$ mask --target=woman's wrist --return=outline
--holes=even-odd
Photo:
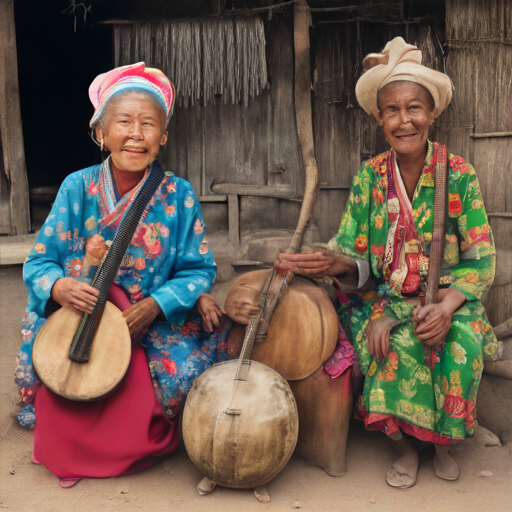
[[[332,276],[345,275],[358,275],[358,268],[356,262],[351,258],[345,255],[341,254],[336,254],[336,262],[333,266],[333,271]]]
[[[50,293],[50,297],[57,303],[62,305],[60,302],[60,289],[61,283],[59,283],[64,278],[58,278],[54,283],[51,289]]]
[[[442,290],[441,299],[439,303],[448,314],[452,315],[463,305],[466,300],[464,293],[459,290],[455,288],[449,288]]]

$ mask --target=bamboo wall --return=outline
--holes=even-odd
[[[240,195],[240,231],[243,238],[265,229],[294,229],[297,222],[303,185],[303,174],[294,112],[293,26],[291,17],[279,17],[265,23],[267,59],[269,87],[245,107],[241,104],[226,104],[223,97],[217,97],[205,105],[202,101],[191,107],[177,107],[169,128],[169,142],[160,156],[163,165],[193,184],[216,228],[227,222],[227,202],[212,202],[223,198],[212,191],[212,184],[235,184],[243,192],[246,186],[264,187],[263,194],[286,196],[291,199],[245,195]],[[362,71],[361,66],[362,56],[382,48],[389,39],[398,35],[405,37],[426,49],[432,64],[439,67],[442,61],[437,54],[441,51],[429,24],[400,25],[366,22],[348,22],[332,24],[320,24],[312,30],[311,59],[314,79],[312,96],[314,133],[321,187],[311,222],[316,237],[325,242],[337,231],[352,179],[362,161],[388,148],[377,123],[358,106],[355,96],[355,84]],[[143,51],[144,45],[132,44],[129,51],[116,49],[120,64],[142,60],[153,63],[161,57],[155,52],[148,56]],[[135,28],[150,38],[150,24],[141,23]],[[135,30],[129,27],[119,27],[115,30]]]
[[[452,79],[455,87],[453,101],[442,118],[438,130],[438,138],[446,143],[450,151],[463,157],[473,164],[477,172],[498,251],[496,280],[486,299],[487,309],[492,324],[497,325],[512,316],[512,190],[510,183],[512,172],[512,5],[509,0],[446,0],[446,36],[448,51],[446,70]]]
[[[478,137],[478,134],[512,131],[512,3],[508,0],[446,0],[446,26],[439,20],[418,17],[407,23],[359,20],[331,23],[316,23],[311,32],[311,45],[313,124],[321,187],[311,222],[316,236],[325,242],[336,232],[348,195],[350,184],[362,161],[388,148],[375,120],[360,109],[355,98],[355,84],[362,71],[361,60],[368,53],[378,51],[393,37],[401,36],[422,49],[425,63],[433,68],[447,72],[454,82],[455,90],[452,104],[436,121],[431,138],[447,144],[450,152],[465,157],[477,169],[499,252],[496,282],[487,299],[491,321],[495,325],[512,316],[512,245],[512,189],[506,186],[511,172],[512,137]],[[189,180],[204,201],[227,200],[211,191],[214,184],[237,184],[241,187],[260,186],[267,190],[280,188],[289,199],[240,195],[240,231],[243,238],[263,229],[294,229],[301,204],[295,200],[303,193],[302,168],[297,138],[293,100],[293,29],[291,17],[281,16],[265,22],[269,88],[247,106],[226,104],[218,97],[211,104],[177,109],[171,124],[168,147],[161,158],[165,166]],[[215,228],[227,229],[228,209],[226,202],[204,202],[207,220],[213,219]]]

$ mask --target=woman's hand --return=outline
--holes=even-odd
[[[274,266],[276,273],[284,273],[290,271],[298,275],[303,275],[315,278],[330,276],[335,276],[348,273],[353,274],[357,273],[357,265],[352,259],[344,255],[335,253],[327,250],[320,250],[312,253],[296,254],[289,254],[283,253],[279,254]]]
[[[96,305],[99,294],[98,290],[87,284],[70,277],[64,277],[57,280],[54,284],[51,291],[51,297],[59,304],[64,307],[64,306],[71,305],[76,309],[85,313],[91,314],[95,305]]]
[[[419,305],[413,312],[413,320],[419,324],[415,331],[417,338],[428,346],[433,346],[442,341],[446,336],[451,325],[452,313],[444,308],[441,302],[421,307]]]
[[[440,290],[437,300],[442,299],[439,303],[426,305],[422,307],[418,306],[413,312],[413,320],[419,324],[415,331],[417,338],[428,346],[433,346],[445,339],[451,324],[453,314],[466,300],[465,296],[461,291],[454,288]]]
[[[259,292],[246,285],[239,285],[230,291],[226,299],[224,307],[227,314],[233,321],[243,325],[247,325],[250,319],[258,314],[262,307],[264,298]]]
[[[390,332],[393,326],[397,324],[396,320],[386,315],[380,317],[375,319],[371,319],[367,328],[366,335],[367,333],[368,350],[371,355],[380,361],[384,360],[387,356],[389,349],[389,344]]]
[[[156,301],[152,297],[148,297],[134,304],[122,313],[125,318],[131,335],[134,336],[142,332],[145,328],[149,326],[161,312],[161,310]]]
[[[215,299],[209,293],[202,293],[197,300],[197,304],[198,310],[202,318],[206,332],[213,332],[214,327],[220,327],[220,319],[225,313]]]

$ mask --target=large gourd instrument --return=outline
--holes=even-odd
[[[51,315],[38,334],[35,340],[32,354],[34,367],[41,381],[53,392],[65,398],[76,401],[90,401],[102,399],[116,389],[127,371],[131,356],[131,339],[126,321],[119,309],[106,299],[117,274],[119,267],[146,207],[160,185],[164,177],[164,172],[159,163],[155,161],[148,176],[138,192],[121,223],[110,248],[91,285],[100,292],[92,314],[84,314],[69,306],[63,307]]]
[[[183,433],[185,445],[190,458],[203,473],[216,484],[238,488],[260,487],[273,478],[285,465],[293,453],[298,438],[298,417],[295,399],[286,380],[269,366],[250,360],[255,342],[268,343],[267,335],[274,327],[273,315],[281,299],[286,300],[294,273],[279,274],[272,272],[265,277],[261,292],[265,298],[264,306],[258,315],[249,321],[239,359],[214,365],[195,380],[186,403],[183,416]],[[311,214],[318,190],[318,169],[314,153],[311,110],[311,85],[309,54],[309,15],[307,3],[301,0],[294,5],[295,89],[295,103],[298,132],[306,174],[304,198],[297,227],[287,253],[300,252],[307,223]],[[273,346],[269,351],[279,358]],[[279,346],[280,338],[274,344]]]

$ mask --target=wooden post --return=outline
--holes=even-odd
[[[17,58],[14,13],[14,2],[6,0],[0,0],[0,141],[3,154],[3,160],[0,164],[0,171],[3,175],[0,181],[0,199],[2,203],[0,210],[0,226],[10,226],[9,233],[14,236],[27,234],[30,230],[29,196],[22,127],[18,82]]]
[[[240,243],[239,216],[239,199],[237,194],[228,194],[228,230],[229,241],[234,248],[238,248]]]
[[[312,120],[311,92],[310,47],[309,31],[310,21],[309,7],[306,0],[298,0],[294,5],[294,41],[295,63],[295,106],[298,137],[301,148],[306,177],[305,184],[304,198],[297,227],[289,250],[294,253],[299,252],[302,246],[306,226],[311,214],[318,190],[318,167],[315,155]]]

